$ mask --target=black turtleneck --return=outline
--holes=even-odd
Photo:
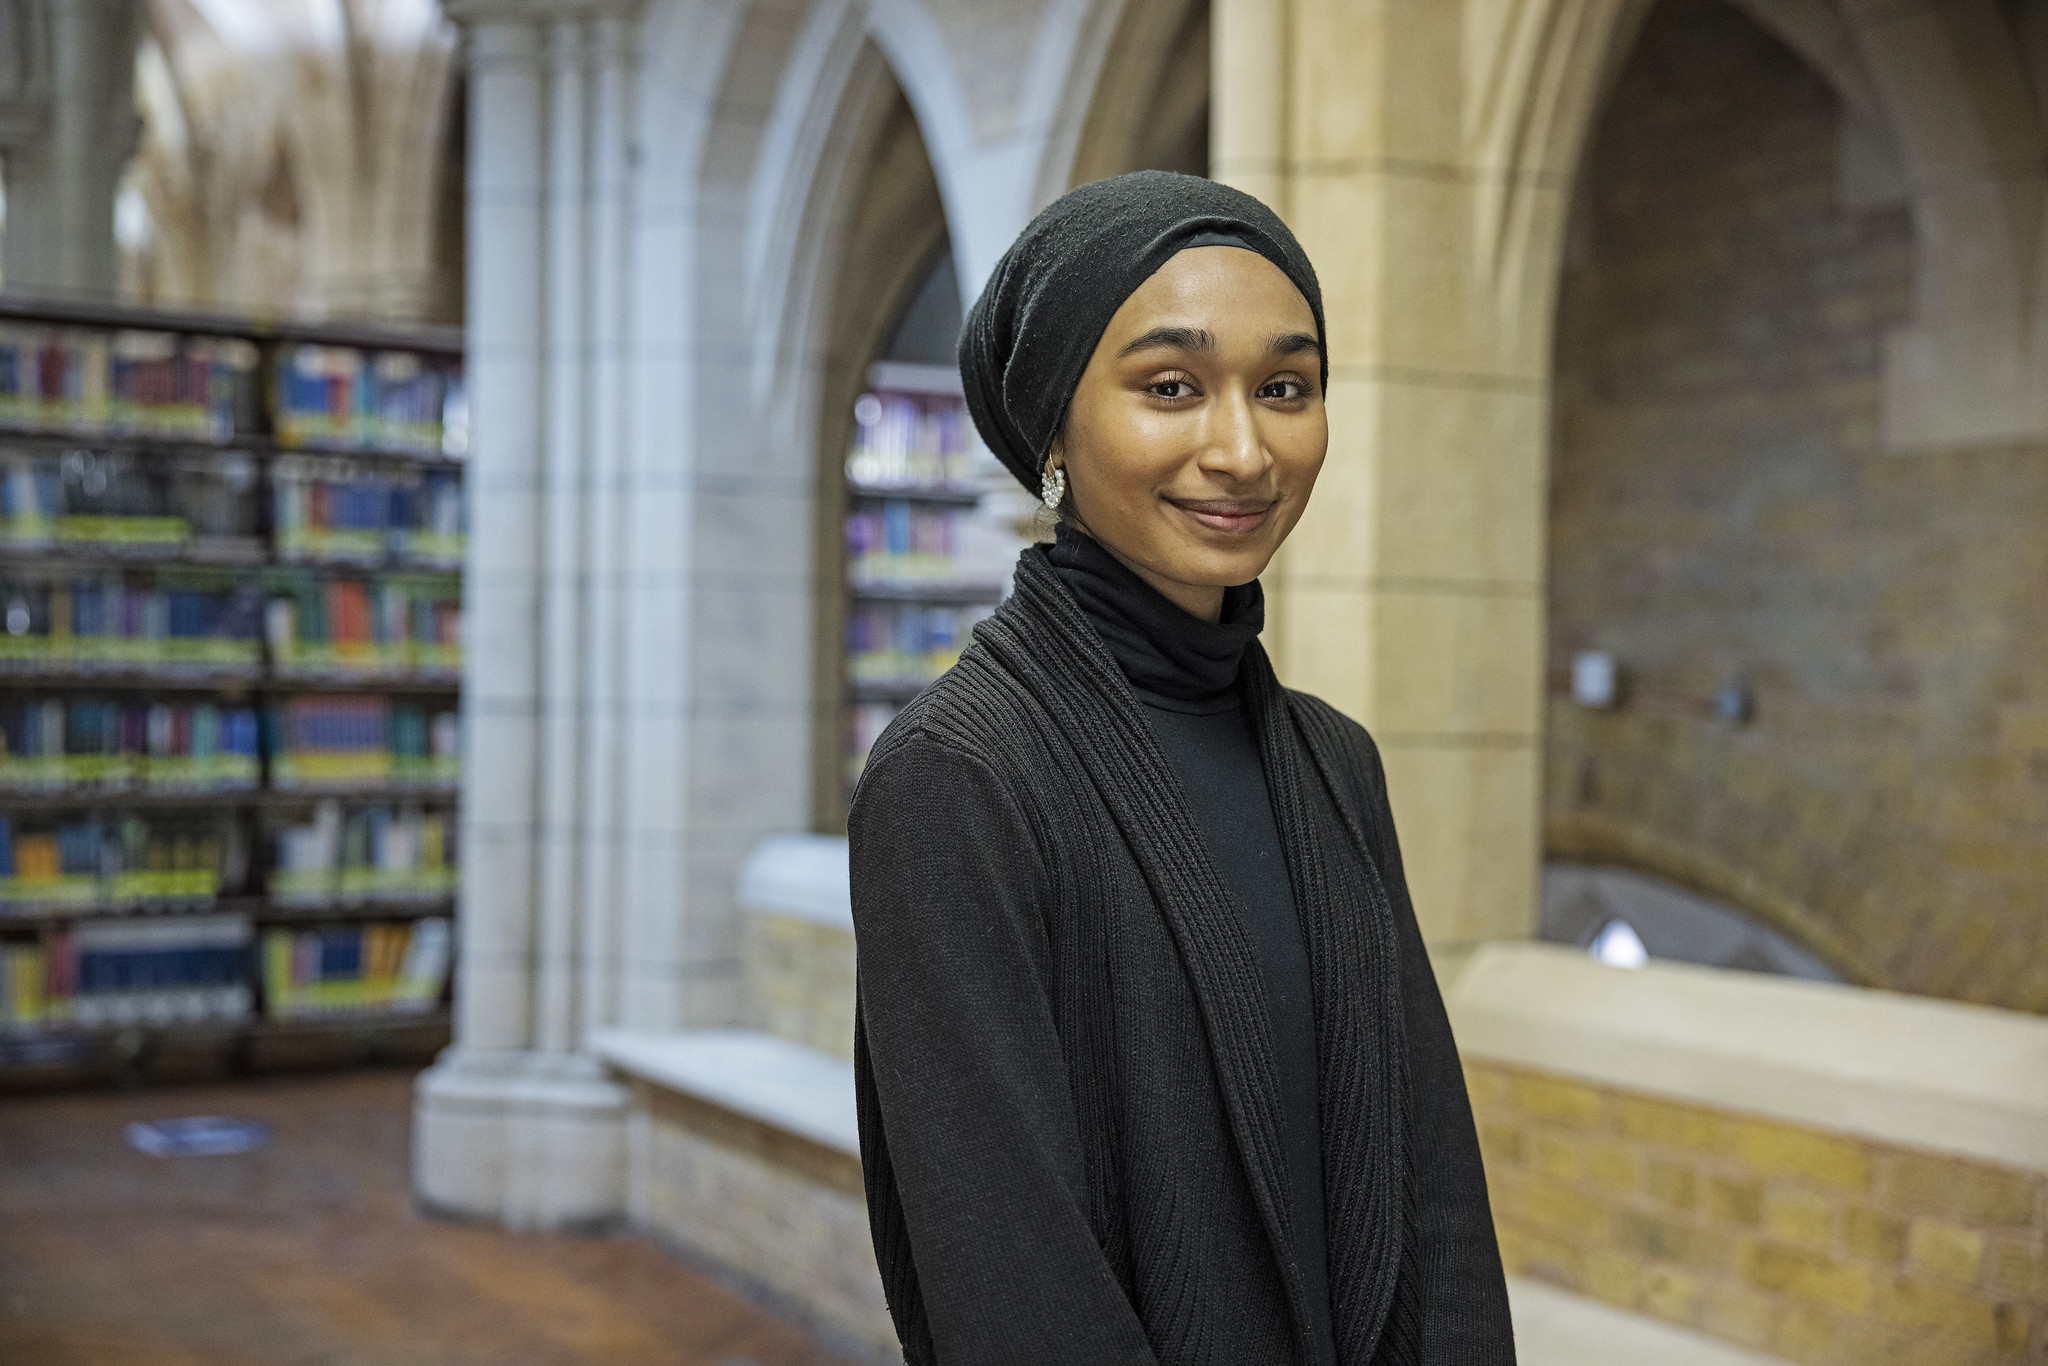
[[[1265,988],[1276,1058],[1296,1252],[1311,1310],[1316,1366],[1334,1366],[1336,1357],[1328,1280],[1314,1017],[1309,963],[1255,736],[1236,684],[1242,654],[1263,627],[1263,594],[1257,583],[1226,589],[1219,622],[1203,621],[1175,605],[1092,539],[1062,523],[1048,557],[1128,678],[1181,784],[1225,883],[1236,897]]]

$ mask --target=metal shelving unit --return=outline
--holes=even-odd
[[[304,805],[326,800],[386,804],[398,802],[447,803],[457,800],[459,787],[423,784],[364,786],[330,785],[278,788],[212,789],[87,788],[78,787],[41,791],[26,788],[0,789],[0,812],[103,809],[190,808],[229,807],[238,809]],[[0,910],[0,923],[5,923],[5,912]]]
[[[446,556],[281,552],[273,510],[279,483],[297,469],[329,481],[344,478],[441,490],[456,499],[464,452],[338,438],[280,439],[286,367],[309,355],[359,354],[361,365],[428,372],[436,385],[459,384],[463,343],[456,329],[284,324],[246,318],[0,297],[0,328],[28,325],[111,354],[133,337],[164,339],[178,357],[234,343],[254,350],[255,366],[242,371],[253,391],[234,390],[232,431],[158,431],[23,417],[4,397],[22,392],[20,374],[0,373],[0,450],[13,459],[77,459],[146,472],[151,479],[218,478],[223,500],[241,499],[253,518],[242,535],[206,535],[192,522],[177,539],[124,541],[94,536],[98,523],[120,530],[119,516],[94,512],[28,540],[0,539],[0,581],[56,581],[65,576],[215,576],[266,594],[280,574],[329,583],[384,575],[449,584],[430,591],[456,601],[461,569]],[[458,799],[453,785],[384,782],[282,785],[273,771],[274,734],[259,748],[255,787],[0,786],[0,811],[12,841],[21,821],[71,812],[94,821],[160,813],[169,819],[217,818],[246,854],[247,873],[211,896],[36,901],[7,876],[0,894],[0,951],[46,942],[37,936],[92,927],[168,925],[200,918],[237,917],[251,928],[244,966],[252,1008],[246,1017],[82,1027],[48,1020],[33,1028],[10,1022],[8,981],[0,981],[0,1079],[38,1050],[110,1047],[132,1059],[163,1044],[223,1040],[236,1043],[306,1034],[448,1030],[447,992],[433,1010],[272,1019],[262,969],[261,932],[273,928],[302,931],[453,918],[453,894],[271,895],[270,820],[326,802],[447,812]],[[452,711],[461,688],[455,671],[291,666],[272,657],[265,622],[255,628],[257,662],[248,666],[34,660],[25,649],[0,649],[0,699],[102,699],[203,705],[213,698],[269,716],[293,697],[415,700]],[[36,377],[44,406],[73,402],[69,389],[52,399],[46,372]],[[251,471],[246,486],[229,488],[229,467]],[[378,427],[411,439],[425,426]],[[0,631],[21,635],[0,603]],[[336,425],[352,432],[358,409],[340,415]],[[221,402],[216,388],[187,403]]]
[[[339,897],[308,904],[262,896],[230,896],[195,905],[172,901],[111,906],[84,906],[58,911],[36,911],[0,916],[0,927],[50,928],[104,920],[156,920],[184,916],[241,914],[258,924],[311,924],[371,920],[401,920],[453,914],[455,903],[453,894],[385,899]]]

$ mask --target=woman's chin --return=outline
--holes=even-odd
[[[1263,573],[1272,557],[1273,546],[1241,544],[1224,550],[1209,546],[1192,546],[1168,558],[1170,576],[1183,583],[1206,588],[1227,588],[1249,583]]]

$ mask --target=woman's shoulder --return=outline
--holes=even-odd
[[[963,767],[981,769],[998,776],[1007,775],[1032,748],[1028,739],[1038,731],[1042,711],[1026,691],[991,659],[977,641],[964,650],[960,661],[906,705],[885,728],[872,747],[863,770],[862,786],[870,773],[885,767],[910,771],[948,770]]]
[[[1028,708],[1002,686],[1002,677],[981,671],[971,653],[907,705],[881,734],[868,754],[853,792],[848,825],[856,872],[856,914],[861,914],[861,886],[898,877],[903,866],[993,869],[1007,877],[1035,864],[1048,829],[1049,767],[1032,758],[1045,750]]]

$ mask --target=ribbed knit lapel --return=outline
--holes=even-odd
[[[1405,1025],[1399,973],[1399,948],[1391,908],[1343,774],[1299,720],[1262,649],[1254,644],[1246,655],[1241,675],[1293,886],[1313,983],[1329,1271],[1339,1358],[1346,1363],[1402,1363],[1416,1360],[1418,1321],[1414,1296],[1399,1294],[1402,1279],[1414,1282],[1419,1241],[1415,1226],[1408,1125]],[[1318,791],[1327,793],[1339,820],[1318,820]]]
[[[1300,1342],[1307,1343],[1307,1301],[1295,1255],[1283,1149],[1277,1064],[1263,982],[1239,912],[1213,863],[1179,783],[1130,687],[1089,622],[1041,553],[1028,550],[1018,561],[1015,594],[1002,610],[976,628],[976,637],[1036,699],[1071,741],[1099,796],[1128,843],[1178,945],[1206,1028],[1234,1138],[1285,1286]]]

